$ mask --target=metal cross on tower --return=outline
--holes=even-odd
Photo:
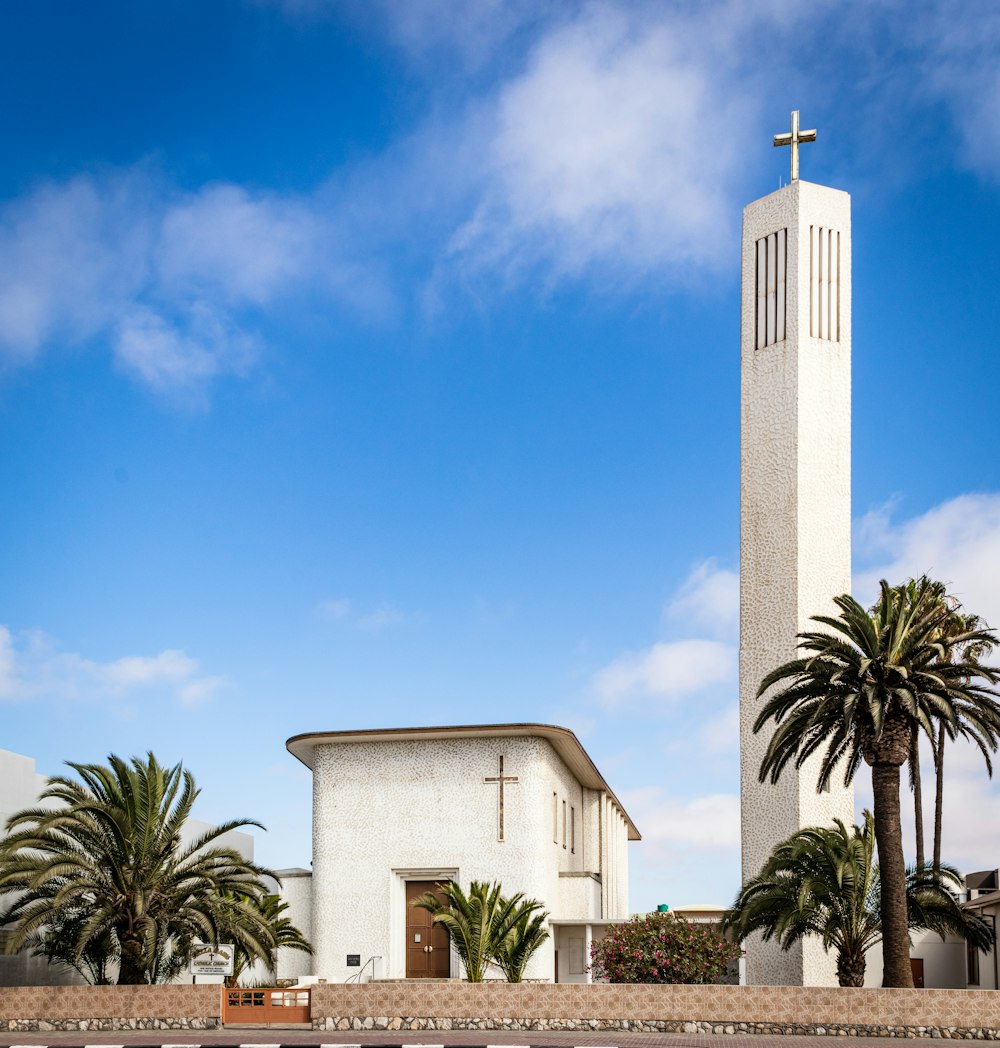
[[[518,782],[517,776],[504,776],[504,756],[499,754],[498,763],[498,776],[483,777],[486,784],[497,783],[499,788],[498,817],[498,841],[504,841],[504,789],[505,783],[514,783]]]
[[[797,181],[799,177],[798,147],[800,143],[815,141],[817,136],[816,130],[799,130],[799,110],[791,112],[791,131],[787,133],[775,134],[773,142],[775,147],[791,145],[791,182]]]

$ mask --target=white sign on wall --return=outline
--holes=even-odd
[[[200,975],[229,976],[233,974],[234,966],[233,962],[234,948],[232,944],[220,944],[216,947],[208,945],[196,947],[190,962],[190,970],[192,975]]]

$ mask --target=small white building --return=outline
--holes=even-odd
[[[910,954],[915,988],[952,989],[1000,989],[998,956],[996,944],[987,954],[974,949],[962,937],[950,934],[943,937],[933,931],[912,932]],[[984,919],[996,935],[1000,921],[1000,870],[990,870],[966,874],[961,905]],[[879,943],[866,953],[865,987],[875,987],[882,984],[882,949]]]
[[[313,771],[313,871],[281,871],[290,917],[313,942],[314,957],[287,955],[279,960],[279,977],[296,977],[307,964],[315,976],[337,982],[350,978],[449,978],[463,975],[440,926],[431,926],[427,912],[408,905],[414,897],[452,878],[466,891],[472,881],[500,882],[506,896],[520,891],[548,909],[551,937],[530,962],[526,978],[572,982],[589,982],[589,946],[612,923],[628,918],[628,841],[641,839],[637,829],[573,733],[564,728],[533,723],[310,733],[290,738],[287,749]]]

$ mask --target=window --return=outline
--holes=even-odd
[[[575,854],[575,807],[570,807],[570,849],[571,853]]]
[[[567,846],[567,804],[565,800],[563,800],[562,805],[562,846],[565,850]]]
[[[968,974],[967,983],[971,986],[976,986],[980,985],[979,952],[971,942],[967,942],[967,968]]]
[[[558,844],[558,800],[557,793],[553,792],[552,813],[553,811],[553,843]]]

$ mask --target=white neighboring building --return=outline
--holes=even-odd
[[[17,812],[38,805],[40,794],[47,784],[49,778],[36,772],[36,761],[32,758],[0,749],[0,833],[6,835],[6,821]],[[51,966],[44,959],[32,957],[26,950],[13,956],[0,956],[0,986],[63,985],[75,985],[84,982],[75,973]]]
[[[294,977],[309,963],[315,976],[337,982],[353,977],[420,978],[459,977],[463,972],[440,927],[429,925],[426,912],[409,906],[408,901],[438,882],[453,879],[466,891],[471,881],[500,881],[506,895],[521,892],[540,901],[550,913],[550,938],[529,963],[528,979],[589,982],[589,945],[610,923],[628,918],[628,841],[641,839],[637,829],[573,733],[564,728],[534,724],[499,725],[311,733],[290,738],[287,748],[313,771],[313,871],[282,871],[290,918],[312,941],[315,956],[284,957],[279,963],[279,977]]]
[[[981,916],[994,932],[994,948],[985,954],[970,948],[962,937],[951,935],[945,937],[926,931],[912,935],[910,952],[915,987],[941,989],[1000,989],[1000,965],[995,938],[1000,925],[1000,869],[967,874],[965,878],[966,890],[962,907]],[[879,944],[867,952],[865,985],[872,988],[882,984],[882,952]]]

